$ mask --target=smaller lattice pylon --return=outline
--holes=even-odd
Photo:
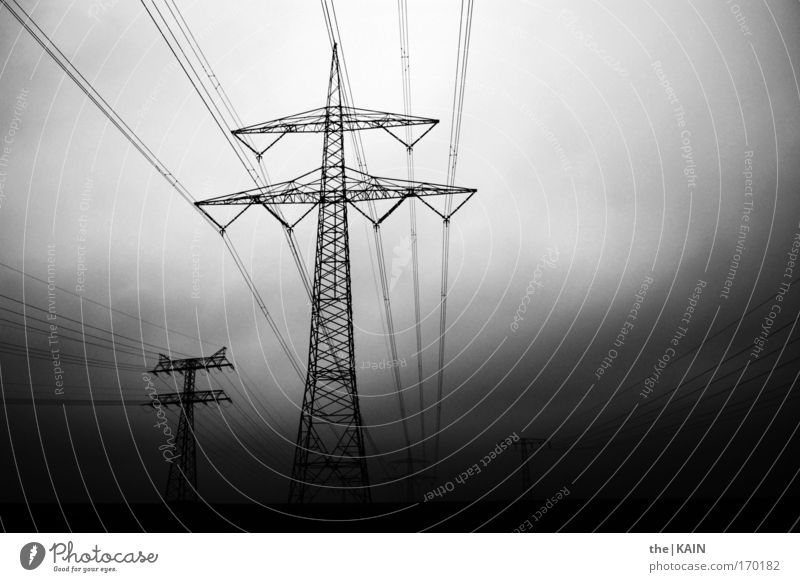
[[[227,359],[225,346],[209,357],[178,359],[172,359],[165,355],[159,353],[159,362],[150,372],[156,376],[160,373],[176,373],[183,374],[184,380],[182,392],[157,395],[161,406],[177,405],[180,409],[180,418],[175,442],[177,451],[170,464],[166,490],[166,502],[186,502],[197,501],[196,445],[194,419],[194,404],[218,403],[231,400],[223,390],[195,390],[195,378],[197,369],[208,371],[225,367],[233,368],[233,364]]]
[[[521,454],[522,468],[523,495],[531,495],[532,481],[529,460],[531,453],[543,448],[551,448],[551,443],[548,439],[524,437],[521,437],[517,442],[513,443],[513,447],[519,449]]]

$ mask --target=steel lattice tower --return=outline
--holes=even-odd
[[[319,205],[308,368],[293,468],[290,501],[303,501],[306,496],[307,483],[334,483],[348,488],[341,491],[366,501],[370,499],[359,402],[357,398],[352,316],[352,304],[344,160],[343,115],[337,57],[335,53],[329,83],[325,118],[322,169],[322,189],[327,199]]]
[[[166,501],[171,502],[197,501],[196,445],[194,427],[194,404],[207,404],[213,402],[232,401],[222,390],[213,390],[195,391],[196,371],[218,369],[225,367],[234,368],[225,355],[226,348],[223,347],[211,356],[202,358],[172,359],[160,353],[158,365],[150,372],[156,376],[160,373],[170,374],[174,372],[183,374],[184,380],[182,392],[157,396],[162,406],[177,405],[181,411],[176,439],[176,447],[178,451],[178,463],[172,462],[169,469],[166,491]]]
[[[262,206],[290,231],[317,206],[318,214],[308,365],[288,501],[295,503],[309,502],[325,489],[345,500],[367,502],[371,500],[359,402],[356,382],[348,227],[348,206],[355,209],[377,227],[407,198],[417,197],[446,221],[475,193],[474,189],[375,177],[345,166],[344,132],[382,128],[409,149],[439,121],[433,119],[355,108],[344,103],[341,85],[339,56],[334,45],[325,107],[236,130],[234,134],[259,158],[287,133],[324,133],[322,166],[293,180],[198,202],[197,206],[242,205],[246,207],[224,225],[209,215],[223,233],[249,206]],[[462,194],[467,197],[449,214],[444,215],[421,197]],[[283,204],[307,204],[311,206],[296,222],[289,223],[271,207]],[[397,136],[390,128],[410,125],[428,126],[411,144]],[[391,200],[391,208],[380,217],[368,216],[357,204]],[[262,151],[255,150],[243,136],[254,134],[280,134]]]

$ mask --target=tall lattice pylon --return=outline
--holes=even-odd
[[[172,359],[160,353],[159,362],[151,372],[156,376],[160,373],[170,374],[174,372],[183,374],[184,380],[182,392],[170,394],[159,394],[158,399],[162,406],[177,405],[181,411],[176,439],[177,453],[169,468],[166,490],[166,502],[186,502],[197,501],[196,443],[195,438],[194,405],[215,402],[232,401],[222,390],[210,390],[196,391],[195,386],[196,371],[218,369],[225,367],[234,368],[225,355],[226,348],[224,347],[208,357],[181,359]]]
[[[307,372],[289,494],[290,503],[304,503],[315,499],[325,490],[327,499],[367,502],[371,500],[360,409],[356,382],[348,227],[348,208],[354,208],[377,227],[407,198],[418,198],[446,221],[475,193],[474,189],[374,177],[345,166],[344,132],[382,128],[409,149],[439,121],[433,119],[355,108],[344,103],[341,87],[339,57],[334,45],[325,107],[236,130],[234,134],[259,158],[286,133],[324,133],[322,166],[293,180],[197,202],[197,206],[242,205],[246,207],[227,222],[214,221],[223,232],[250,206],[262,206],[290,231],[317,206],[318,210],[317,240],[312,300],[310,341]],[[450,214],[444,215],[422,197],[464,195],[464,199]],[[284,204],[307,204],[311,207],[291,224],[271,207]],[[281,134],[259,152],[240,136],[249,134]],[[424,126],[424,131],[412,142],[400,138],[389,128],[409,126]],[[374,206],[367,214],[358,204],[389,200],[392,206],[381,216],[374,215]],[[402,395],[397,393],[403,410]]]

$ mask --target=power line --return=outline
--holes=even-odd
[[[721,376],[714,379],[705,386],[700,386],[679,396],[675,401],[687,398],[695,393],[734,375],[748,366],[749,362]],[[658,412],[657,408],[656,410],[648,410],[639,417],[640,423],[628,426],[628,432],[636,428],[645,426],[651,421],[643,419],[644,417]],[[670,411],[663,414],[660,418],[666,418],[683,413],[686,407],[674,408]],[[671,394],[675,392],[693,380],[705,375],[709,370],[701,374],[671,390],[665,393],[664,396]],[[765,371],[751,377],[739,385],[744,385],[748,383],[770,374],[770,371]],[[800,356],[782,363],[774,369],[779,369],[800,362]],[[724,389],[710,395],[705,398],[706,402],[714,398],[724,395],[728,390]],[[607,428],[602,428],[598,427],[598,431],[601,433],[614,429],[614,425]],[[588,441],[602,438],[598,435],[588,437]],[[786,344],[787,346],[800,340],[800,338],[797,338]],[[780,350],[782,348],[777,348],[765,356],[770,355]],[[689,402],[686,406],[692,406],[695,402]],[[605,425],[612,421],[607,421],[602,424]]]
[[[473,0],[462,0],[461,7],[455,81],[451,123],[447,183],[451,187],[455,182],[455,177],[460,137],[470,42],[473,8]],[[450,222],[448,218],[452,210],[452,197],[447,197],[446,214],[443,218],[442,255],[440,303],[439,353],[437,379],[437,394],[435,424],[434,456],[438,460],[441,428],[441,419],[443,396],[443,383],[446,337],[447,300],[448,295]]]
[[[709,340],[719,336],[724,332],[735,325],[739,325],[743,319],[774,299],[774,296],[770,296],[748,310],[738,318],[733,320],[728,324],[719,329],[697,344],[670,360],[666,367],[670,366],[687,356],[695,353],[708,344]],[[647,377],[643,377],[636,381],[631,383],[619,391],[619,395],[638,387]],[[592,407],[577,414],[576,418],[580,419],[605,404],[597,404]],[[725,359],[723,363],[744,352],[741,350]],[[612,420],[620,419],[628,414],[626,412],[615,416]],[[776,332],[787,327],[792,322],[790,322],[775,330]],[[791,286],[800,281],[800,277],[791,282]],[[689,382],[690,382],[699,376],[694,376]],[[701,375],[707,373],[710,369],[700,374]],[[658,400],[661,397],[657,397],[652,400]]]
[[[697,380],[721,366],[751,349],[751,347],[747,346],[724,360],[721,364],[711,366],[703,371],[696,374],[691,378],[682,382],[676,387],[663,392],[653,399],[645,401],[641,408],[653,404],[657,401],[662,399]],[[751,363],[749,361],[744,364],[713,380],[709,385],[722,380],[730,376],[743,369]],[[620,417],[616,416],[596,426],[592,430],[604,431],[603,426],[611,424]],[[670,402],[675,402],[684,399],[702,389],[701,387],[682,394]],[[782,348],[775,348],[774,350],[767,352],[760,357],[758,361],[766,361],[766,357],[776,353]],[[792,324],[790,321],[789,323],[774,330],[773,334],[778,332]],[[800,338],[796,338],[785,345],[789,345],[800,340]],[[651,414],[656,410],[649,410],[643,414]]]
[[[385,265],[385,258],[380,223],[376,223],[377,213],[373,201],[369,200],[367,204],[373,224],[373,234],[376,256],[379,269],[378,278],[380,283],[381,297],[384,307],[384,325],[389,351],[389,356],[392,361],[398,361],[396,337],[393,321],[392,311]],[[332,47],[338,50],[343,80],[341,88],[341,95],[344,106],[353,107],[353,94],[345,58],[340,31],[334,5],[332,0],[321,0],[322,7],[329,39]],[[399,367],[394,366],[392,371],[396,394],[402,423],[402,427],[405,443],[407,460],[411,459],[412,452],[411,439],[407,420],[407,416]],[[363,145],[360,132],[352,131],[351,136],[359,171],[366,174],[367,168]]]
[[[104,342],[110,342],[108,338],[97,336],[80,331],[75,330],[70,327],[65,325],[59,321],[58,328],[60,338],[64,331],[85,336],[93,337]],[[176,355],[187,356],[187,354],[179,351],[167,349],[160,345],[144,342],[156,350],[147,352],[152,355],[156,355],[160,353],[169,352]],[[167,332],[181,335],[198,342],[202,345],[204,343],[201,338],[180,332],[173,329],[171,330],[162,325],[150,322],[146,322]],[[269,412],[269,407],[261,400],[259,391],[247,391],[254,395],[259,404],[267,415],[271,418],[273,422],[277,425],[279,424],[277,420],[273,418]],[[100,302],[91,301],[96,305],[105,309],[111,312],[116,312],[129,317],[136,319],[136,317],[126,312],[112,308]],[[104,367],[110,368],[114,368],[117,363],[109,360],[94,360],[95,365],[102,361]],[[31,278],[36,281],[46,285],[47,281],[22,272],[6,265],[3,265],[15,271],[17,271]],[[91,343],[92,342],[86,342],[92,345],[96,345],[105,349],[110,349],[116,352],[131,353],[126,351],[117,349],[111,346]],[[252,419],[244,413],[238,405],[236,401],[232,403],[254,427],[258,429]],[[240,391],[236,384],[226,375],[221,376],[227,380],[235,393]],[[22,399],[16,400],[6,399],[7,403],[18,404],[30,404],[29,400]],[[90,400],[76,400],[74,402],[70,401],[69,404],[79,405],[83,404],[87,405],[92,403]],[[83,363],[79,356],[71,356],[69,361],[82,365]],[[115,337],[125,337],[115,332],[104,330],[100,330]],[[33,309],[38,309],[41,311],[46,311],[18,300],[13,300]],[[77,323],[84,325],[83,323],[65,316],[59,316],[59,319],[68,319]],[[237,368],[236,372],[238,376],[245,375],[246,377],[246,372]],[[70,290],[58,288],[79,298],[82,296],[70,292]],[[119,391],[119,386],[110,387],[109,385],[108,390]],[[106,404],[110,406],[112,401],[119,405],[121,401],[113,400]],[[59,398],[53,400],[53,403],[63,400],[67,399]],[[134,340],[134,338],[127,338],[141,344],[140,340]],[[97,385],[91,389],[94,392],[98,390]],[[71,338],[61,338],[76,341],[81,341]],[[248,402],[252,403],[252,399],[247,397]],[[131,355],[140,356],[138,352]],[[28,382],[22,385],[29,387]],[[12,311],[4,308],[0,308],[8,311]],[[242,386],[244,389],[244,383],[242,380]],[[51,359],[52,355],[46,358]],[[40,401],[37,396],[37,403]],[[19,325],[17,322],[11,322]],[[23,327],[32,327],[23,325]],[[249,379],[247,380],[252,383]]]
[[[84,302],[92,304],[103,308],[107,310],[111,313],[116,313],[135,320],[139,323],[143,323],[152,326],[157,327],[169,333],[177,335],[197,341],[196,337],[173,329],[169,329],[158,323],[152,322],[138,315],[134,315],[118,308],[113,308],[98,301],[84,296],[66,288],[55,285],[55,289],[80,299]],[[0,266],[10,270],[38,282],[49,285],[48,281],[24,271],[2,262],[0,262]],[[202,343],[214,344],[218,345],[223,342],[208,340]]]
[[[412,260],[412,281],[414,300],[414,313],[418,384],[418,397],[422,455],[425,456],[426,431],[425,426],[424,377],[422,355],[421,309],[419,275],[419,266],[416,211],[416,200],[412,199],[408,201],[409,207],[409,231]],[[404,114],[411,115],[412,105],[409,38],[408,29],[408,11],[407,0],[398,0],[398,13],[404,110]],[[407,179],[411,182],[415,180],[413,147],[406,147]],[[412,126],[405,127],[406,143],[413,143]],[[413,490],[413,485],[409,485],[409,491]]]
[[[256,288],[249,273],[224,229],[220,231],[220,225],[199,207],[194,205],[195,200],[184,186],[168,169],[94,88],[18,3],[13,0],[13,6],[6,0],[0,0],[23,27],[78,87],[98,108],[120,132],[162,176],[184,200],[188,203],[210,224],[220,233],[227,248],[259,307],[284,351],[298,374],[302,377],[302,369]]]
[[[296,447],[289,502],[306,503],[326,489],[336,489],[346,498],[367,502],[371,499],[364,447],[361,414],[356,384],[347,210],[351,207],[363,213],[358,204],[376,200],[391,201],[393,205],[381,218],[373,219],[376,227],[407,198],[456,194],[472,195],[476,190],[421,182],[410,182],[372,176],[345,166],[344,133],[374,128],[389,129],[408,125],[434,125],[436,121],[345,106],[337,49],[334,45],[325,107],[239,129],[238,133],[282,134],[291,133],[324,133],[322,167],[292,180],[253,190],[218,196],[196,204],[204,206],[243,206],[237,217],[251,207],[284,204],[305,204],[310,208],[297,222],[316,208],[319,213],[312,308],[308,371]],[[399,392],[404,428],[407,424]]]
[[[134,343],[134,346],[122,346],[124,347],[143,348],[135,355],[142,355],[145,351],[143,346],[149,346],[156,349],[162,349],[155,345],[142,339],[132,338],[116,332],[112,332],[97,326],[86,323],[60,314],[49,323],[55,323],[59,330],[63,328],[76,333],[87,336],[108,341],[107,339],[94,335],[76,331],[71,328],[60,323],[60,320],[66,320],[80,325],[84,327],[100,331]],[[19,304],[27,308],[47,314],[50,312],[47,309],[39,307],[0,293],[0,297]],[[0,307],[0,309],[14,313],[19,313],[9,309]],[[34,318],[34,321],[43,321]]]
[[[65,332],[79,334],[81,333],[68,328],[59,328],[58,340],[69,341],[97,347],[129,355],[140,356],[142,352],[133,352],[128,349],[116,349],[110,346],[92,342],[88,342],[84,339],[71,337],[62,333]],[[52,331],[47,327],[43,329],[32,325],[4,318],[0,318],[0,320],[16,327],[29,331],[35,331],[47,335]],[[107,339],[87,334],[89,337],[93,337],[107,342]],[[5,311],[11,311],[4,308],[0,308]],[[41,320],[33,320],[38,322]]]
[[[172,0],[165,3],[179,30],[220,99],[222,107],[228,114],[230,121],[225,118],[219,106],[205,85],[182,45],[173,32],[166,18],[153,0],[151,4],[163,23],[163,27],[146,5],[145,0],[141,0],[143,6],[173,55],[176,59],[199,97],[252,180],[257,187],[269,184],[269,178],[262,160],[263,152],[259,152],[248,135],[241,136],[233,134],[233,126],[229,121],[243,127],[239,116],[188,25],[177,5]],[[292,230],[284,227],[284,234],[307,294],[311,297],[311,290],[307,270],[297,246],[296,239]],[[256,154],[257,162],[261,171],[261,176],[249,161],[244,146]],[[281,207],[272,207],[271,211],[282,217]],[[170,42],[163,28],[165,28],[174,42]]]

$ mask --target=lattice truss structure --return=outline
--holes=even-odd
[[[170,465],[166,489],[166,502],[188,502],[197,501],[197,482],[196,449],[194,414],[194,404],[218,403],[231,400],[223,390],[208,390],[196,391],[195,386],[196,374],[197,370],[220,370],[226,367],[233,368],[233,364],[227,359],[225,346],[208,357],[177,359],[172,359],[160,353],[158,363],[151,371],[153,375],[178,373],[183,375],[184,382],[182,392],[169,394],[159,394],[158,398],[162,406],[179,406],[180,414],[176,442],[177,453],[176,458]]]
[[[316,208],[318,213],[317,239],[312,298],[311,327],[307,372],[296,445],[289,502],[304,503],[313,500],[324,490],[327,498],[366,502],[371,500],[355,371],[348,226],[348,208],[354,208],[377,227],[408,198],[418,199],[447,221],[477,190],[468,188],[371,176],[345,165],[344,133],[369,129],[384,129],[410,150],[439,120],[355,108],[344,105],[337,49],[334,45],[325,107],[232,131],[259,158],[287,133],[323,133],[323,162],[321,167],[292,180],[196,202],[199,207],[239,205],[244,207],[225,223],[212,217],[222,233],[250,207],[259,206],[265,209],[290,231]],[[463,195],[463,200],[449,212],[442,213],[426,201],[426,197]],[[358,207],[360,203],[372,203],[378,201],[396,201],[382,216],[370,217]],[[289,203],[310,206],[295,222],[289,223],[277,209]],[[264,150],[256,150],[242,136],[250,134],[278,134]],[[422,125],[424,130],[414,142],[398,137],[391,128]]]

